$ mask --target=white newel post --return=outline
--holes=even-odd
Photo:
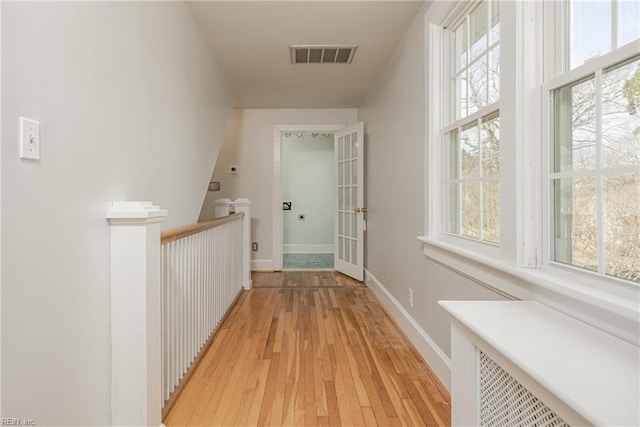
[[[231,199],[227,198],[217,199],[214,202],[214,218],[218,218],[230,215],[230,207],[232,203],[233,203]]]
[[[252,250],[251,245],[251,208],[250,210],[251,202],[247,199],[241,198],[235,200],[234,204],[236,213],[242,212],[244,213],[243,222],[243,287],[248,290],[252,288],[251,271],[251,254]]]
[[[111,323],[112,357],[111,408],[113,425],[136,425],[161,426],[162,397],[161,390],[161,305],[160,282],[161,260],[161,222],[168,213],[149,202],[113,202],[107,216],[110,226],[111,286]]]

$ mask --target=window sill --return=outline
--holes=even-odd
[[[615,287],[615,292],[608,292],[601,286],[585,286],[582,281],[561,273],[560,269],[538,270],[519,268],[506,264],[498,259],[480,255],[451,244],[421,236],[417,238],[423,243],[425,257],[487,288],[508,299],[535,300],[611,334],[635,345],[640,345],[640,287],[630,283]],[[608,286],[608,278],[602,278],[600,285]]]

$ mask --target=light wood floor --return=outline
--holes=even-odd
[[[198,425],[227,426],[263,425],[328,425],[332,426],[379,425],[450,425],[450,396],[365,286],[338,273],[328,272],[284,272],[280,273],[253,273],[254,289],[244,292],[218,331],[211,346],[164,421],[167,426]]]

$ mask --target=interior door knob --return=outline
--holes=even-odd
[[[357,213],[364,213],[368,211],[368,209],[363,207],[359,207],[354,210]]]

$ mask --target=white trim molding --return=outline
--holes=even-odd
[[[283,194],[282,166],[281,141],[283,132],[333,132],[346,128],[345,124],[284,124],[280,125],[273,125],[274,161],[273,176],[273,203],[272,207],[273,229],[273,258],[271,271],[280,271],[283,267],[283,214],[282,210]],[[255,270],[258,271],[268,271],[266,270]]]
[[[323,245],[315,244],[283,244],[283,253],[288,254],[294,253],[301,254],[335,254],[335,244],[327,244]]]
[[[640,339],[640,313],[637,308],[640,301],[640,287],[619,280],[611,279],[611,292],[604,292],[584,281],[565,279],[545,270],[520,268],[449,245],[423,237],[418,237],[424,244],[424,253],[426,257],[510,299],[534,300],[553,308],[631,343],[637,346]]]
[[[270,272],[274,271],[274,264],[273,260],[255,259],[256,260],[251,260],[251,271],[266,272]]]
[[[445,387],[450,391],[451,383],[451,360],[410,314],[405,309],[388,290],[369,270],[365,269],[365,283],[378,299],[379,301],[415,347],[427,363],[433,370]]]

